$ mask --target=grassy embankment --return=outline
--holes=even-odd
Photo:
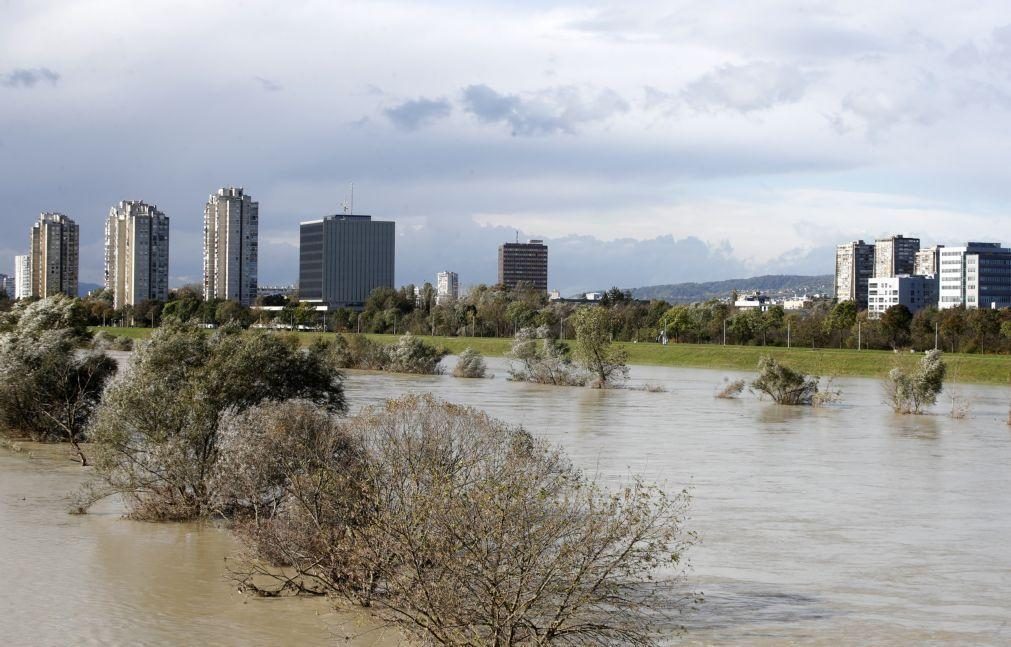
[[[868,350],[787,348],[701,344],[670,344],[666,346],[651,343],[625,344],[631,364],[694,367],[748,371],[754,370],[760,357],[768,354],[802,371],[825,376],[855,376],[882,377],[895,365],[912,366],[920,358],[920,354]],[[991,384],[1008,384],[1011,379],[1011,355],[945,354],[950,379],[961,382]],[[493,338],[429,337],[423,337],[455,354],[469,346],[487,356],[502,356],[509,350],[511,339]],[[140,339],[149,335],[152,330],[143,328],[103,328],[114,334]],[[398,336],[369,334],[369,338],[382,343],[394,343]],[[299,333],[306,344],[319,333]]]

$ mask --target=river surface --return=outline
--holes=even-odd
[[[703,540],[690,551],[690,585],[706,599],[684,622],[688,632],[678,640],[686,644],[815,645],[1011,644],[1011,429],[1006,425],[1011,391],[995,387],[954,386],[954,394],[968,403],[969,415],[958,420],[946,414],[952,405],[947,392],[929,416],[896,416],[884,405],[877,380],[839,379],[843,401],[821,409],[780,407],[745,393],[736,401],[712,397],[723,379],[745,375],[715,370],[632,367],[632,386],[662,385],[666,392],[549,387],[506,382],[504,361],[492,359],[495,379],[473,380],[351,372],[345,385],[353,409],[407,393],[431,392],[444,399],[477,407],[562,445],[579,465],[613,483],[633,472],[694,492],[690,526]],[[247,600],[226,579],[224,558],[236,548],[226,531],[208,525],[136,523],[121,519],[114,507],[86,516],[67,516],[64,495],[85,478],[59,448],[35,448],[35,459],[0,449],[0,634],[7,645],[108,644],[324,644],[364,629],[354,619],[331,612],[321,600]],[[352,645],[396,644],[392,637],[366,634]]]

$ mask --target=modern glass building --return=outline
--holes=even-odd
[[[395,256],[395,223],[391,221],[375,221],[368,215],[337,214],[318,220],[300,223],[299,300],[331,308],[345,307],[361,309],[374,288],[394,286]]]
[[[944,309],[962,306],[968,309],[1011,307],[1011,250],[995,242],[969,242],[963,247],[945,247],[940,250],[940,263],[939,308]]]
[[[500,246],[498,252],[498,280],[499,284],[509,289],[515,289],[519,283],[523,283],[542,291],[547,291],[548,285],[548,247],[540,240],[531,240],[527,243],[506,243]]]

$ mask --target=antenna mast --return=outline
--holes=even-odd
[[[342,210],[345,215],[353,215],[354,211],[354,186],[353,181],[350,186],[350,201],[346,199],[341,202],[341,206]]]

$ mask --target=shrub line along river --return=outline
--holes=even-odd
[[[691,552],[691,585],[707,597],[697,612],[685,619],[687,644],[877,644],[1011,644],[1011,432],[1006,422],[1010,396],[1005,388],[961,385],[949,388],[929,416],[896,416],[885,406],[877,380],[842,378],[843,402],[821,409],[781,407],[748,395],[729,401],[712,397],[723,379],[748,375],[719,370],[633,366],[632,385],[661,384],[667,392],[553,387],[507,382],[504,360],[489,360],[495,380],[350,372],[345,386],[353,409],[407,393],[431,392],[446,400],[475,406],[565,447],[577,464],[612,484],[635,472],[673,488],[692,487],[694,498],[689,526],[703,539]],[[355,617],[334,614],[320,600],[264,600],[243,598],[225,577],[224,558],[237,547],[227,532],[211,525],[138,523],[121,519],[113,506],[87,516],[67,516],[64,495],[86,478],[59,447],[35,448],[37,459],[0,449],[0,630],[9,645],[106,644],[322,644],[355,631]],[[961,420],[948,417],[951,394],[969,403],[969,415]],[[353,644],[395,644],[393,637],[369,634]]]

